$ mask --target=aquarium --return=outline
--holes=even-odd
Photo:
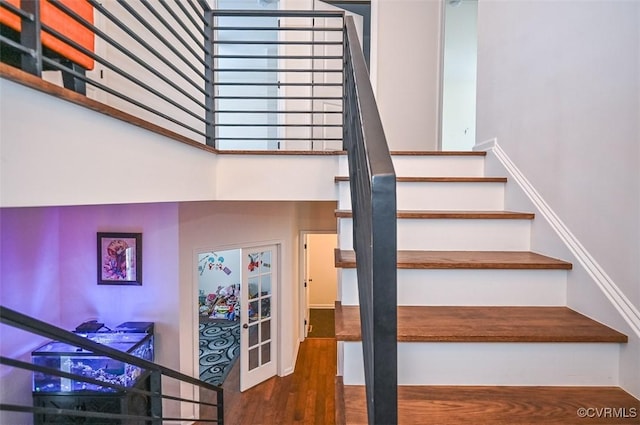
[[[34,364],[93,379],[108,383],[120,385],[128,388],[133,386],[146,374],[144,369],[88,351],[66,343],[53,341],[42,346],[32,352],[32,360]],[[145,360],[153,361],[153,334],[141,332],[101,332],[82,335],[90,340],[132,355]],[[33,373],[33,393],[97,392],[116,392],[116,389],[82,381],[38,372]]]

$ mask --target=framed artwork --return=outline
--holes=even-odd
[[[142,285],[142,233],[119,233],[97,232],[97,262],[98,284],[121,285]]]

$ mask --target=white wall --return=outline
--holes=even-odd
[[[0,79],[0,162],[0,207],[105,204],[215,200],[335,200],[337,195],[333,178],[337,175],[339,155],[292,155],[267,157],[258,155],[220,155],[179,142],[4,79]]]
[[[416,1],[412,0],[372,0],[371,77],[388,144],[391,150],[436,150],[438,144],[440,120],[440,100],[442,17],[443,0]]]
[[[57,209],[28,208],[30,209],[0,209],[0,305],[54,325],[60,325],[62,305],[60,301],[61,292],[58,284],[60,269],[58,262],[60,248],[59,239],[59,214]],[[5,403],[24,405],[31,405],[32,373],[18,370],[3,366],[0,370],[0,399]],[[5,325],[0,325],[0,354],[27,362],[31,361],[31,351],[44,343],[44,339]],[[0,423],[31,423],[32,415],[1,411],[0,416]]]
[[[156,342],[159,363],[177,367],[178,352],[173,342],[177,337],[177,284],[178,280],[177,265],[173,259],[178,258],[178,206],[174,203],[150,204],[72,207],[60,208],[60,279],[63,322],[70,328],[87,319],[95,318],[111,327],[130,320],[156,322],[157,337]],[[142,232],[142,286],[96,285],[96,265],[95,232]]]
[[[2,264],[2,304],[69,330],[86,320],[97,319],[112,328],[125,321],[156,321],[157,339],[157,361],[170,367],[177,367],[177,349],[172,342],[177,336],[177,263],[166,260],[178,257],[177,240],[177,204],[153,204],[73,207],[53,207],[21,209],[2,209],[3,241]],[[96,233],[105,231],[142,232],[143,260],[142,286],[97,285]],[[21,257],[13,257],[22,250]]]
[[[487,0],[479,2],[478,21],[478,68],[477,141],[496,138],[500,146],[564,223],[637,310],[640,304],[640,148],[640,3],[632,1],[509,2]],[[568,296],[569,306],[610,322],[620,322],[607,313],[612,307],[586,274],[573,273],[582,283],[570,277]],[[632,328],[623,324],[621,329],[630,334],[630,343],[622,349],[620,378],[623,386],[640,395],[640,343]],[[544,233],[534,231],[533,249],[547,245]]]
[[[500,144],[572,230],[611,275],[635,305],[640,305],[639,265],[640,247],[640,3],[632,1],[553,2],[520,2],[482,1],[479,8],[478,106],[478,141],[497,137]]]
[[[155,202],[206,199],[214,198],[215,158],[211,153],[175,141],[121,121],[0,78],[0,158],[2,165],[0,169],[0,206],[28,206]]]

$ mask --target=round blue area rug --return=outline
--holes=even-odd
[[[210,322],[199,324],[199,374],[201,380],[216,385],[221,385],[231,369],[239,354],[240,330],[240,326],[239,321],[217,320],[213,320]]]

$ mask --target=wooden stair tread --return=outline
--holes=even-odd
[[[422,183],[426,183],[430,182],[435,183],[507,183],[507,177],[396,177],[396,182]],[[349,176],[337,176],[333,179],[337,182],[349,181]]]
[[[486,152],[484,151],[390,151],[391,156],[477,156],[486,157]]]
[[[529,220],[534,219],[535,213],[507,211],[475,211],[453,210],[399,210],[397,213],[397,218],[416,219],[524,219]],[[336,210],[334,215],[338,218],[352,218],[353,215],[351,210]]]
[[[529,424],[563,425],[580,424],[640,424],[640,401],[618,387],[558,387],[554,386],[538,387],[506,386],[398,386],[398,423],[402,425],[425,424],[451,425],[470,424],[502,425]],[[366,401],[364,387],[347,385],[343,387],[344,397],[344,418],[346,424],[366,424]],[[593,409],[585,412],[591,417],[581,417],[585,411],[580,409]],[[615,409],[615,413],[611,410],[605,411],[601,409]]]
[[[627,336],[566,307],[441,306],[398,306],[397,318],[398,322],[398,342],[594,342],[623,343],[627,342]],[[336,339],[340,341],[361,341],[359,306],[343,306],[337,301],[335,312]]]
[[[437,251],[401,250],[397,253],[397,268],[402,269],[559,269],[570,270],[572,267],[571,263],[532,252],[526,251]],[[335,249],[335,267],[342,268],[355,268],[356,264],[354,251],[348,251]]]

